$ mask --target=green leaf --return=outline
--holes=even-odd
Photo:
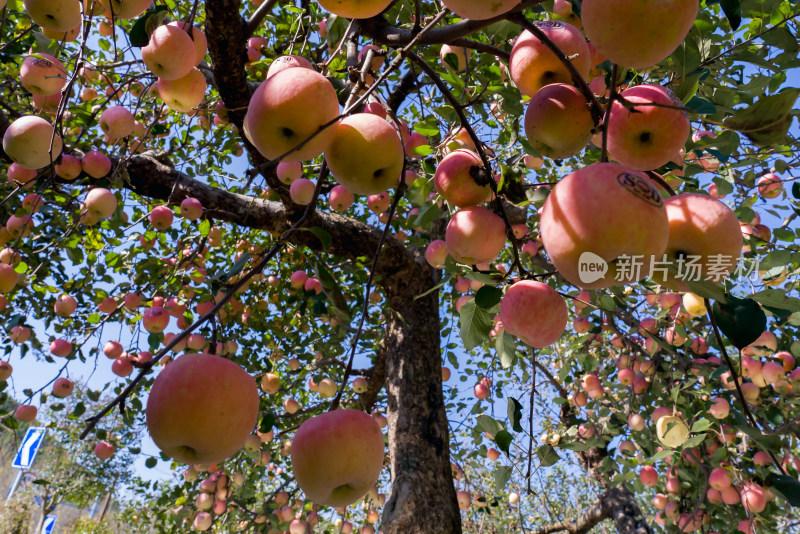
[[[86,410],[85,404],[83,402],[79,402],[74,408],[72,412],[68,417],[69,419],[73,419],[74,420],[79,418]]]
[[[553,465],[561,459],[557,452],[551,445],[547,444],[542,446],[538,448],[536,452],[538,457],[540,461],[540,467],[548,467]]]
[[[149,42],[149,36],[155,28],[162,23],[164,18],[168,13],[168,8],[165,6],[158,6],[153,10],[148,10],[134,22],[129,32],[129,37],[132,46],[140,48],[146,46]],[[156,15],[152,23],[148,24],[150,17]],[[158,14],[163,12],[160,16]]]
[[[496,338],[495,347],[502,366],[505,370],[509,368],[515,363],[517,357],[516,350],[515,338],[502,329]]]
[[[509,420],[511,424],[512,429],[516,432],[522,432],[523,430],[520,422],[522,417],[522,406],[520,402],[516,399],[509,396],[507,410]]]
[[[772,489],[776,490],[794,507],[800,507],[800,481],[791,476],[773,473],[770,473],[766,478],[765,483]]]
[[[509,449],[510,445],[513,441],[513,435],[506,430],[500,430],[495,436],[495,441],[500,449],[507,454],[509,454]]]
[[[478,424],[483,431],[488,433],[493,436],[496,436],[500,431],[505,430],[505,425],[501,422],[485,414],[482,414],[477,417]]]
[[[701,434],[699,435],[693,436],[688,439],[682,445],[684,449],[688,449],[693,448],[701,444],[705,439],[705,434]]]
[[[477,306],[475,300],[473,299],[463,305],[460,312],[460,332],[463,343],[466,350],[470,350],[482,344],[488,337],[492,327],[492,321],[487,311]]]
[[[314,268],[316,276],[320,282],[324,294],[333,306],[337,317],[343,324],[349,324],[351,320],[351,315],[345,298],[337,281],[322,262],[319,261],[314,264]]]
[[[274,427],[275,417],[272,413],[267,413],[262,419],[261,423],[259,427],[259,432],[263,433],[267,433]]]
[[[429,137],[437,135],[440,133],[439,127],[436,118],[432,116],[424,120],[419,122],[414,126],[414,130],[424,136]]]
[[[494,472],[494,476],[495,486],[498,491],[502,491],[505,487],[511,478],[513,470],[511,466],[500,465],[496,468]]]
[[[748,137],[754,144],[764,147],[783,143],[793,119],[791,112],[800,93],[800,89],[794,88],[788,88],[776,94],[761,97],[755,104],[750,107],[736,110],[733,116],[726,118],[722,124],[727,128],[738,131]]]
[[[741,349],[753,342],[766,330],[767,322],[766,315],[757,302],[751,298],[740,299],[732,295],[727,295],[727,303],[715,302],[712,308],[713,315],[720,329],[735,347]]]
[[[737,30],[741,24],[742,16],[742,12],[740,2],[740,0],[720,0],[720,5],[725,15],[728,20],[732,30]]]
[[[693,96],[686,104],[687,108],[701,115],[708,115],[715,114],[717,111],[716,105],[712,102],[704,98],[697,96]]]
[[[502,299],[503,294],[501,290],[495,287],[487,286],[482,286],[477,292],[475,296],[475,301],[478,306],[484,309],[488,310],[499,304]]]
[[[558,443],[558,447],[563,449],[570,450],[577,452],[582,452],[588,450],[588,446],[586,443],[579,441],[561,441]]]
[[[154,457],[148,457],[145,462],[145,466],[150,469],[154,468],[157,464],[157,459]]]
[[[703,418],[694,422],[691,428],[691,433],[698,433],[703,432],[708,429],[712,427],[712,422],[707,419]]]
[[[787,296],[785,291],[780,289],[767,289],[752,295],[749,298],[763,305],[775,308],[788,310],[791,312],[796,312],[800,311],[800,299],[789,297]]]
[[[332,242],[332,236],[325,230],[321,228],[317,227],[303,228],[312,233],[319,239],[322,244],[324,250],[328,248]]]

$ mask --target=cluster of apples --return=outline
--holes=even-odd
[[[297,167],[290,164],[315,158],[324,152],[327,165],[332,175],[344,189],[332,195],[332,204],[344,209],[352,203],[350,194],[378,195],[398,184],[404,165],[403,143],[397,129],[384,118],[372,113],[359,113],[351,115],[339,121],[339,104],[335,89],[323,75],[313,70],[308,61],[291,56],[287,60],[273,62],[264,81],[253,94],[244,121],[244,130],[249,140],[268,159],[281,158],[283,166],[279,171],[291,185],[294,197],[307,205],[313,192],[313,182],[292,176],[298,172]],[[312,100],[316,106],[307,106]]]
[[[711,474],[706,499],[709,504],[742,505],[745,511],[754,514],[762,512],[775,495],[760,483],[773,461],[767,452],[757,450],[752,453],[753,473],[739,462],[739,468],[735,469],[726,462],[731,453],[727,449],[733,447],[743,452],[748,447],[746,438],[725,422],[730,418],[731,404],[724,398],[720,396],[707,399],[705,411],[695,414],[695,418],[703,416],[720,424],[718,432],[704,431],[706,438],[700,448],[684,449],[678,461],[685,463],[696,473],[698,463],[704,463]],[[771,332],[765,331],[756,341],[742,350],[742,376],[739,381],[746,400],[754,409],[763,403],[762,395],[766,386],[771,384],[776,395],[783,396],[797,388],[800,374],[795,368],[795,361],[789,352],[777,352],[777,339]],[[587,405],[587,398],[621,401],[623,395],[630,395],[628,387],[633,385],[633,394],[642,395],[647,388],[637,388],[640,379],[645,385],[655,371],[653,362],[625,352],[626,346],[622,337],[614,333],[609,344],[601,341],[594,349],[594,336],[590,336],[590,351],[610,349],[612,357],[618,348],[619,355],[616,360],[617,383],[625,389],[614,388],[611,372],[605,380],[602,371],[585,374],[579,383],[582,390],[571,397],[571,402],[579,408]],[[691,319],[706,313],[698,307],[698,299],[689,292],[682,298],[677,293],[646,294],[645,305],[657,306],[668,313],[662,319],[674,323],[662,334],[669,343],[682,347],[695,356],[689,370],[702,384],[708,380],[708,374],[722,365],[721,358],[707,355],[708,347],[701,336],[690,340],[679,334],[677,327],[689,331]],[[637,444],[641,440],[648,442],[654,436],[664,448],[677,449],[685,444],[690,435],[689,420],[672,406],[654,408],[649,417],[633,411],[627,418],[632,438],[621,440],[617,448],[622,454],[635,456],[640,465],[646,461]],[[668,475],[663,479],[650,461],[639,469],[639,479],[646,487],[656,487],[661,481],[665,486],[667,494],[658,494],[652,503],[661,511],[654,520],[663,526],[668,521],[679,525],[684,532],[696,531],[709,520],[707,515],[694,516],[681,510],[678,499],[685,498],[680,472],[685,472],[673,457],[667,457]],[[659,332],[666,327],[653,317],[645,317],[639,323],[642,334]],[[584,439],[591,439],[601,427],[585,422],[578,429],[577,435]],[[592,295],[584,291],[575,298],[576,311],[582,314]],[[591,326],[586,315],[578,315],[575,321],[576,331],[589,333]],[[733,393],[735,386],[729,370],[719,378],[722,387]],[[653,355],[660,349],[657,345],[645,343],[645,351]],[[630,335],[629,342],[641,344],[641,339],[636,335]],[[794,468],[793,458],[786,457],[782,463]],[[604,324],[601,330],[612,332],[613,328]],[[653,426],[651,432],[647,433],[648,419]],[[735,484],[730,483],[734,476],[740,480]],[[668,336],[669,329],[674,329],[674,336]]]

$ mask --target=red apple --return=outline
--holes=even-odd
[[[37,415],[38,410],[35,406],[29,405],[18,405],[15,410],[15,417],[18,421],[23,422],[30,422],[34,421]]]
[[[511,52],[510,71],[512,79],[523,94],[532,97],[544,86],[555,83],[572,83],[571,77],[565,66],[549,48],[530,32],[526,30],[517,39]],[[541,30],[568,56],[582,77],[587,78],[591,65],[591,52],[580,30],[569,24],[555,21],[539,21],[534,23]]]
[[[570,174],[558,183],[546,199],[541,216],[541,235],[544,248],[558,271],[571,283],[583,288],[601,288],[640,280],[649,274],[649,266],[654,257],[661,258],[669,238],[669,229],[666,210],[661,196],[646,175],[614,163],[596,163]],[[634,268],[634,261],[638,262],[639,269]],[[639,223],[644,220],[649,222],[645,225]]]
[[[681,109],[682,103],[669,89],[656,85],[641,85],[624,90],[621,95],[634,110],[630,110],[618,100],[612,106],[608,123],[608,151],[612,158],[631,168],[644,171],[658,168],[671,161],[674,156],[683,146],[689,136],[690,122],[687,113]]]
[[[503,219],[487,209],[477,206],[472,206],[460,210],[454,214],[447,226],[445,239],[448,252],[456,261],[468,264],[474,264],[493,261],[500,253],[506,244],[506,229]]]
[[[590,141],[594,132],[594,121],[586,99],[580,91],[573,86],[561,83],[547,85],[537,92],[531,99],[526,112],[524,122],[526,135],[532,147],[544,156],[556,159],[564,159],[578,154]]]
[[[484,202],[491,196],[491,190],[488,184],[479,185],[475,177],[483,170],[483,164],[477,153],[466,149],[458,149],[448,154],[437,167],[434,177],[434,185],[437,192],[449,202],[459,207],[475,206]]]
[[[331,506],[347,506],[362,497],[377,480],[384,463],[384,441],[382,433],[376,421],[366,413],[357,410],[339,409],[313,417],[302,424],[296,433],[291,448],[291,462],[296,481],[308,499],[320,505]]]
[[[164,25],[156,28],[150,36],[148,44],[141,49],[142,59],[150,71],[161,79],[168,80],[176,80],[189,74],[194,67],[197,54],[194,42],[187,32],[176,26]]]
[[[63,89],[67,82],[66,71],[63,64],[56,58],[50,55],[42,53],[37,54],[26,57],[20,69],[20,80],[24,87],[34,95],[43,96],[50,96],[58,93]]]
[[[690,30],[698,12],[699,2],[695,0],[584,0],[581,6],[581,20],[587,36],[601,54],[613,62],[629,68],[641,69],[649,67],[668,57],[682,42]]]
[[[336,128],[330,126],[317,133],[323,125],[333,121],[339,116],[339,106],[337,94],[330,82],[322,75],[310,69],[287,69],[279,72],[261,84],[251,98],[244,121],[245,131],[249,139],[266,158],[275,159],[284,154],[289,153],[282,161],[302,161],[315,158],[326,150],[336,132]],[[302,148],[296,147],[305,142]]]
[[[220,462],[238,451],[255,426],[259,408],[258,392],[254,380],[246,371],[232,361],[209,354],[187,354],[176,359],[168,364],[155,379],[147,401],[146,414],[148,430],[156,445],[169,456],[178,461],[191,464]]]
[[[52,391],[53,395],[60,398],[64,398],[72,394],[74,390],[74,383],[66,378],[60,377],[55,380]]]
[[[96,444],[94,449],[94,453],[96,457],[102,461],[109,459],[114,454],[115,450],[114,446],[106,441],[101,441]]]
[[[92,150],[84,155],[81,161],[82,168],[85,173],[94,178],[102,178],[110,173],[112,166],[112,162],[106,155],[101,152],[96,150]]]
[[[555,342],[565,330],[568,318],[568,310],[563,298],[547,284],[537,281],[525,280],[513,284],[506,293],[501,302],[500,317],[504,327],[507,332],[518,337],[524,342],[534,348],[544,348]]]

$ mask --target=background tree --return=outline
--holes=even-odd
[[[23,124],[46,132],[39,155],[4,140],[6,187],[0,273],[9,360],[13,366],[35,359],[64,379],[79,362],[95,362],[123,378],[109,383],[117,397],[81,422],[80,437],[103,437],[111,411],[133,429],[144,425],[144,401],[160,366],[185,351],[227,356],[253,376],[277,374],[280,386],[263,383],[256,433],[225,464],[191,466],[181,480],[142,486],[142,501],[127,512],[132,528],[177,532],[189,527],[274,532],[314,525],[323,530],[377,522],[385,534],[469,531],[587,532],[609,519],[618,532],[685,531],[780,531],[792,527],[798,496],[794,358],[800,357],[796,177],[796,5],[788,0],[668,2],[668,10],[631,22],[622,9],[648,2],[508,2],[488,14],[475,2],[404,0],[354,8],[355,3],[210,0],[203,2],[83,2],[77,19],[57,20],[40,1],[8,1],[1,19],[0,132],[10,140]],[[569,174],[612,157],[632,168],[626,183],[659,207],[677,192],[725,198],[745,239],[740,271],[721,283],[702,282],[664,289],[653,278],[610,286],[576,279],[555,252],[573,237],[563,226],[548,235],[545,202]],[[277,118],[259,121],[251,99],[279,57],[301,55],[335,87],[342,117],[365,111],[387,116],[407,156],[391,190],[349,200],[336,186],[386,152],[342,144],[347,177],[318,157],[293,166],[261,135]],[[361,507],[337,513],[303,500],[288,459],[295,430],[309,417],[340,406],[362,408],[385,425],[389,468]],[[446,230],[471,210],[433,183],[445,154],[459,148],[474,150],[468,185],[485,192],[480,231],[497,224],[503,251],[483,262],[461,251]],[[519,280],[544,282],[538,290],[568,303],[572,325],[564,334],[540,343],[522,332],[568,313],[557,304],[527,310],[531,321],[498,316],[511,286]],[[544,141],[553,119],[536,121],[541,86],[559,81],[588,127],[574,136],[559,127]],[[666,218],[657,209],[620,224],[611,216],[586,226],[586,233],[607,229],[591,246],[627,245],[628,232],[663,233]],[[575,217],[624,210],[618,173],[607,182],[583,181]],[[652,117],[653,109],[682,117],[634,136],[632,150],[617,142],[615,114]],[[511,57],[528,45],[550,62],[538,78]],[[327,137],[322,122],[282,128],[287,139],[304,127],[317,138],[297,140],[306,148]],[[161,26],[177,20],[203,28],[209,53],[191,57],[204,36]],[[659,57],[643,57],[656,30],[675,40]],[[322,96],[303,100],[295,115],[324,108]],[[662,95],[655,105],[641,103],[640,86]],[[667,146],[673,161],[642,158]],[[184,42],[155,51],[162,34]],[[193,65],[179,74],[169,71],[185,55]],[[492,238],[479,235],[466,245],[488,245]],[[43,391],[23,390],[27,405]],[[578,27],[598,46],[592,53]],[[74,13],[77,2],[55,3]],[[686,211],[709,214],[707,204]],[[617,64],[596,53],[603,47]],[[299,85],[300,74],[282,75]],[[675,147],[660,139],[679,136]],[[612,260],[611,274],[625,268]]]

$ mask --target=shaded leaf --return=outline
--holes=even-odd
[[[517,357],[516,352],[516,346],[514,338],[504,330],[501,330],[496,339],[495,347],[503,369],[507,369],[515,363]]]
[[[506,430],[500,430],[495,436],[495,441],[500,449],[507,454],[509,454],[509,449],[510,445],[513,441],[513,435]]]
[[[522,432],[523,430],[520,422],[522,417],[522,406],[520,402],[516,399],[512,397],[509,397],[507,411],[509,419],[512,429],[516,432]]]
[[[715,302],[712,308],[713,315],[720,329],[733,345],[741,349],[753,342],[766,330],[767,320],[764,312],[756,301],[749,298],[741,299],[728,294],[727,303]]]
[[[747,108],[736,110],[733,116],[727,118],[722,122],[726,128],[738,131],[746,136],[754,143],[760,146],[768,146],[781,143],[787,134],[793,118],[790,114],[800,93],[800,89],[794,88],[788,88],[776,94],[761,97],[755,104]]]
[[[496,436],[500,431],[505,430],[505,425],[490,416],[484,414],[480,414],[477,419],[480,427],[483,431],[488,433],[493,436]]]
[[[786,499],[788,503],[795,507],[800,507],[800,481],[791,476],[772,473],[770,473],[764,482],[773,489],[778,491]]]
[[[475,296],[475,302],[480,307],[488,310],[500,303],[503,295],[502,290],[495,287],[487,286],[482,286],[477,292]]]

